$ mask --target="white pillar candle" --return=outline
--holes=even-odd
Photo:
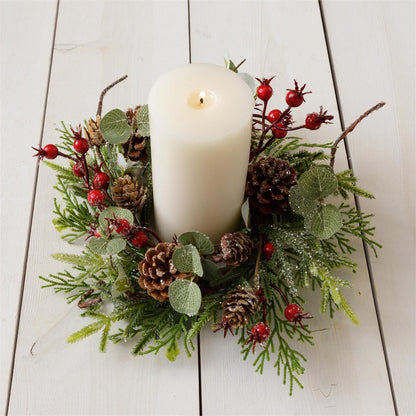
[[[190,64],[178,68],[162,76],[152,88],[149,97],[149,107],[153,177],[153,195],[156,227],[164,241],[170,241],[173,235],[189,231],[199,231],[208,235],[217,244],[224,233],[235,231],[239,225],[241,205],[243,201],[250,146],[252,113],[254,105],[252,93],[247,84],[234,72],[219,66],[208,64]]]

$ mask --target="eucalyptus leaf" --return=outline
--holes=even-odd
[[[246,228],[249,228],[250,226],[250,216],[249,203],[249,199],[247,198],[244,202],[241,207],[241,212],[242,218],[244,222]]]
[[[120,144],[124,142],[129,139],[131,133],[131,129],[127,121],[126,114],[122,110],[118,109],[114,109],[107,113],[102,119],[100,123],[100,130],[103,137],[106,141],[112,144]]]
[[[113,219],[115,218],[127,220],[132,225],[134,221],[134,216],[130,210],[122,208],[116,206],[112,206],[108,207],[101,212],[98,222],[101,229],[106,230],[108,227],[108,220],[105,218]]]
[[[256,85],[255,80],[250,74],[246,73],[238,73],[238,76],[244,81],[245,81],[253,93],[254,95],[256,92]]]
[[[199,276],[203,276],[203,270],[199,253],[196,247],[191,244],[187,244],[189,245],[179,247],[173,252],[172,259],[173,265],[178,271],[186,273],[193,272]]]
[[[169,300],[172,307],[176,312],[187,314],[188,316],[192,316],[198,313],[201,305],[202,295],[199,286],[193,282],[185,279],[178,279],[173,282],[169,287]]]
[[[138,131],[142,136],[146,137],[150,136],[149,115],[148,109],[148,105],[147,104],[140,107],[137,112],[137,127]]]
[[[114,282],[111,290],[111,294],[113,298],[116,298],[127,291],[134,292],[134,289],[130,280],[130,279],[125,272],[123,267],[119,264],[117,265],[118,271],[118,276],[116,280]]]
[[[121,238],[116,238],[114,239],[113,239],[108,242],[106,250],[108,255],[115,255],[124,250],[126,246],[126,240],[125,240]]]
[[[302,194],[304,198],[311,199],[323,198],[331,194],[337,190],[338,184],[337,178],[331,169],[326,166],[318,166],[320,167],[315,167],[303,173],[300,177],[298,183],[300,193]]]
[[[238,72],[236,70],[236,66],[232,60],[230,59],[228,66],[228,70],[229,69],[234,72]]]
[[[106,254],[107,254],[107,250],[106,252],[108,241],[103,238],[99,238],[93,237],[88,240],[87,247],[95,254],[101,255]]]
[[[204,234],[200,232],[187,232],[180,235],[178,238],[178,243],[184,246],[190,244],[194,245],[201,254],[212,254],[214,251],[214,247],[209,237]]]
[[[177,356],[180,354],[180,349],[175,339],[166,349],[165,355],[169,361],[175,361]]]
[[[309,199],[304,197],[300,191],[298,185],[294,185],[290,190],[289,196],[289,200],[291,208],[295,213],[303,216],[304,217],[309,217],[315,214],[318,209],[317,201],[313,199]]]
[[[311,220],[304,224],[309,229],[310,233],[321,239],[328,239],[339,230],[342,226],[342,217],[340,212],[338,208],[331,204],[328,204],[319,208],[317,213],[309,219]]]
[[[210,286],[212,287],[220,284],[224,281],[224,277],[221,271],[217,265],[213,262],[209,260],[202,260],[203,274],[203,279],[209,282]]]

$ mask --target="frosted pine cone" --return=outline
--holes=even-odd
[[[229,265],[237,266],[247,261],[251,254],[254,245],[252,241],[248,235],[243,234],[239,232],[233,233],[228,233],[224,235],[221,239],[221,245],[220,252],[214,256],[213,260],[218,262],[223,261]]]
[[[147,189],[144,185],[138,184],[137,180],[129,175],[125,175],[117,179],[111,189],[113,199],[115,203],[119,206],[130,210],[136,212],[141,212],[145,203],[147,195]]]
[[[146,139],[148,138],[142,136],[138,133],[133,133],[129,139],[126,142],[122,143],[122,146],[124,151],[124,155],[125,159],[129,159],[133,161],[138,161],[147,162],[148,158],[146,146]]]
[[[141,274],[138,282],[141,287],[146,290],[148,294],[158,301],[163,302],[169,298],[168,291],[170,285],[174,280],[183,278],[187,274],[178,272],[174,267],[172,263],[172,255],[177,246],[176,244],[163,242],[154,247],[148,249],[143,260],[139,263],[138,267]]]
[[[249,317],[255,313],[258,307],[258,302],[257,298],[251,289],[247,289],[239,285],[236,289],[229,292],[226,300],[222,303],[223,311],[222,318],[223,322],[227,322],[227,325],[232,328],[242,327],[248,323]]]
[[[289,209],[289,189],[297,183],[296,171],[287,160],[278,159],[272,156],[261,158],[256,162],[249,165],[246,186],[246,195],[249,196],[250,204],[258,209],[265,214],[280,214]]]
[[[100,125],[101,118],[98,114],[96,120],[96,121],[91,118],[89,120],[87,124],[87,128],[84,128],[85,134],[91,146],[100,146],[106,143],[100,131],[99,125]]]

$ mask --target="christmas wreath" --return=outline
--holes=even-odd
[[[346,267],[355,272],[356,264],[348,257],[355,249],[349,240],[360,237],[375,252],[381,246],[373,240],[374,227],[370,224],[371,215],[360,212],[348,199],[355,195],[373,199],[370,193],[359,188],[351,170],[337,172],[333,169],[338,146],[363,118],[385,104],[378,104],[365,113],[343,132],[334,143],[313,144],[287,134],[300,129],[316,130],[334,118],[324,110],[308,114],[302,125],[294,126],[291,110],[303,104],[306,91],[296,81],[285,97],[287,108],[283,111],[266,109],[273,92],[270,79],[256,79],[260,84],[254,91],[256,102],[252,122],[252,139],[246,186],[246,199],[241,208],[241,230],[225,233],[218,245],[200,232],[192,231],[176,236],[170,241],[162,241],[152,226],[152,172],[149,123],[147,104],[125,111],[114,109],[101,118],[103,99],[108,90],[127,77],[125,75],[102,91],[95,117],[74,128],[63,123],[58,130],[61,140],[57,145],[49,144],[36,150],[37,160],[66,158],[70,166],[44,161],[56,173],[59,198],[54,200],[54,225],[67,242],[84,241],[85,246],[80,254],[54,254],[53,258],[72,265],[72,269],[41,277],[46,287],[65,293],[69,302],[77,301],[83,315],[95,320],[69,337],[68,342],[74,342],[101,331],[100,351],[105,351],[108,341],[116,343],[135,338],[134,355],[142,355],[165,350],[167,358],[173,361],[180,352],[180,342],[189,356],[194,349],[194,338],[206,324],[211,324],[214,331],[237,336],[244,360],[253,352],[255,370],[262,373],[265,362],[273,360],[278,374],[282,373],[284,383],[289,382],[291,395],[294,382],[302,387],[298,377],[304,370],[305,357],[295,349],[296,341],[313,344],[312,335],[305,320],[311,318],[297,289],[307,287],[321,291],[320,312],[332,316],[335,310],[342,309],[353,322],[359,322],[340,289],[351,287],[351,282],[336,277],[336,269]],[[240,66],[229,61],[226,67],[237,73]],[[243,78],[253,87],[255,80],[244,73]]]

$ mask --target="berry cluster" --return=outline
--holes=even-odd
[[[102,210],[105,205],[106,198],[111,199],[107,192],[110,182],[110,178],[108,174],[101,171],[101,165],[88,166],[86,158],[86,154],[90,148],[88,141],[82,137],[82,131],[80,125],[77,130],[71,129],[72,133],[74,154],[70,155],[59,151],[58,147],[52,144],[48,144],[38,149],[32,148],[37,152],[34,156],[40,161],[44,158],[49,159],[54,159],[60,156],[72,160],[74,163],[72,170],[74,175],[82,180],[85,188],[88,193],[87,197],[89,204]],[[91,169],[94,173],[91,185],[89,171],[90,171]]]
[[[82,136],[81,125],[77,130],[71,129],[72,133],[74,153],[68,154],[61,152],[55,144],[48,144],[43,147],[38,148],[33,148],[36,152],[35,156],[40,161],[45,158],[51,160],[55,159],[59,156],[69,159],[74,162],[72,169],[74,175],[82,180],[87,194],[88,203],[92,206],[97,208],[101,211],[107,206],[106,202],[113,204],[111,197],[108,193],[108,189],[110,185],[110,176],[101,170],[103,164],[91,166],[87,165],[86,155],[90,148],[89,142]],[[109,234],[114,231],[130,241],[134,246],[139,248],[146,247],[149,243],[148,235],[143,231],[144,227],[139,227],[131,224],[125,219],[112,218],[108,219],[109,223]],[[101,237],[96,225],[92,223],[88,232],[88,237]],[[93,172],[92,182],[90,179],[90,172]]]
[[[137,225],[131,224],[127,219],[118,218],[115,216],[112,218],[105,218],[108,222],[108,227],[106,231],[110,235],[114,232],[120,235],[124,238],[128,240],[136,247],[140,248],[145,247],[149,245],[149,239],[147,235],[143,230],[146,227],[135,226]],[[101,236],[96,228],[96,225],[92,225],[90,232],[89,231],[90,236],[101,237]]]
[[[323,111],[322,106],[319,112],[307,114],[303,125],[292,127],[293,123],[291,112],[292,108],[298,107],[305,101],[304,96],[310,92],[305,92],[306,83],[300,88],[296,80],[293,81],[295,85],[294,89],[288,89],[285,99],[288,106],[283,112],[278,109],[273,109],[267,115],[267,108],[268,102],[274,93],[270,83],[274,77],[268,79],[264,78],[262,79],[256,78],[260,83],[257,89],[257,96],[262,102],[262,107],[258,103],[254,109],[262,114],[253,113],[253,130],[259,133],[258,142],[254,141],[250,154],[250,161],[261,153],[268,147],[272,145],[276,139],[282,139],[287,136],[287,132],[304,128],[311,130],[319,129],[322,124],[328,123],[333,119],[333,115],[327,115],[327,111]],[[270,132],[272,136],[265,144],[266,135]]]

